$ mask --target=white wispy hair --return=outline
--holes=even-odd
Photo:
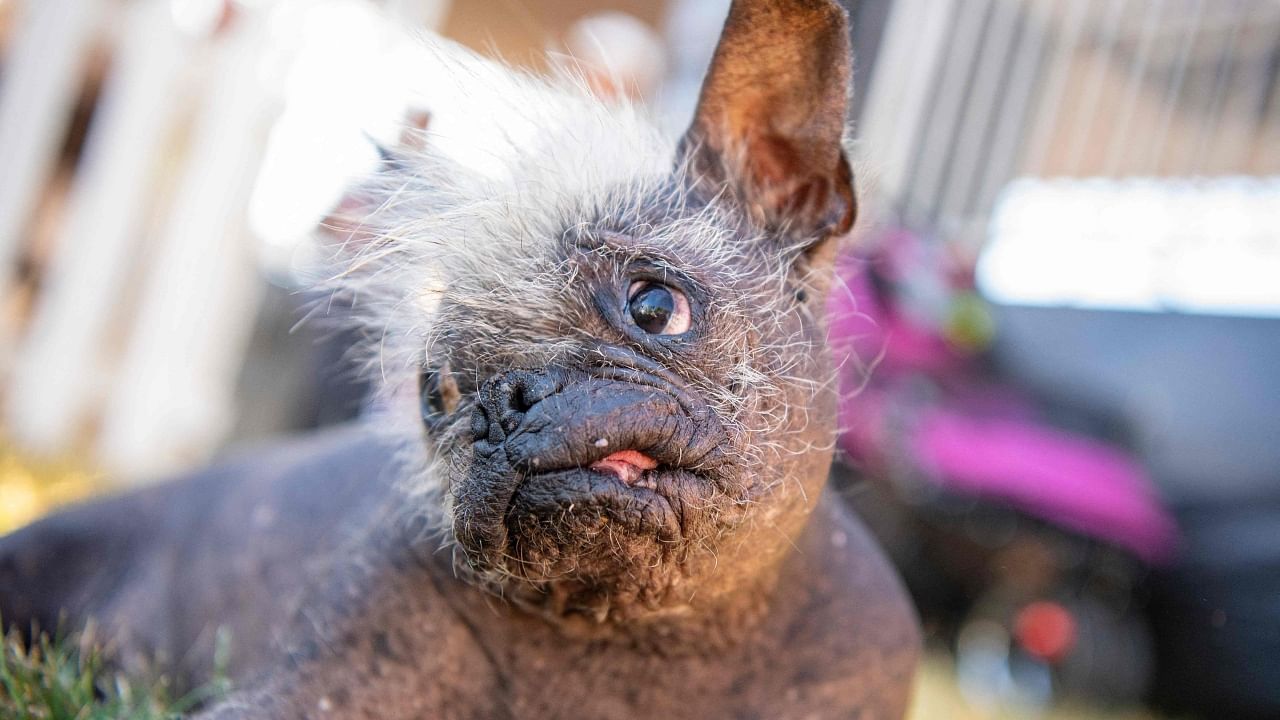
[[[356,349],[375,386],[372,426],[401,440],[419,440],[422,432],[416,402],[416,376],[442,327],[437,314],[444,297],[477,310],[464,319],[471,323],[492,323],[484,309],[502,307],[501,327],[480,328],[480,335],[509,336],[545,323],[538,302],[512,303],[511,298],[542,298],[555,291],[547,263],[565,230],[586,216],[622,216],[671,176],[676,144],[647,110],[623,98],[602,99],[590,92],[584,79],[565,63],[547,77],[512,69],[443,39],[429,38],[418,43],[406,59],[422,68],[413,105],[426,109],[431,119],[425,131],[406,127],[406,143],[388,150],[381,166],[352,190],[339,221],[344,230],[333,257],[342,271],[333,279],[332,290],[346,297],[364,325],[368,345]],[[542,351],[555,353],[543,335]],[[403,443],[416,452],[422,442]]]
[[[731,197],[690,202],[689,167],[677,161],[677,143],[646,110],[623,99],[599,99],[570,67],[545,78],[513,70],[445,41],[431,40],[417,54],[424,68],[423,104],[432,113],[426,131],[411,130],[404,146],[389,150],[384,165],[353,191],[354,208],[344,224],[353,228],[338,254],[347,268],[334,283],[364,321],[369,342],[360,351],[376,387],[371,425],[398,440],[412,466],[406,474],[407,489],[423,499],[414,506],[448,512],[448,498],[439,496],[450,468],[438,466],[422,436],[416,381],[421,368],[433,362],[432,351],[465,335],[486,367],[536,366],[570,358],[581,360],[595,343],[574,320],[596,313],[568,288],[573,281],[563,253],[565,236],[595,222],[628,236],[635,252],[673,260],[672,266],[694,274],[716,299],[715,315],[723,321],[703,335],[715,349],[703,361],[729,382],[704,382],[712,369],[675,362],[673,368],[701,389],[723,422],[753,436],[740,444],[744,453],[760,456],[785,452],[780,427],[799,433],[807,424],[804,407],[793,408],[783,401],[783,384],[819,391],[819,384],[795,369],[811,349],[809,337],[788,334],[785,319],[798,312],[790,269],[805,243],[764,242]],[[456,412],[451,426],[436,431],[437,444],[466,432],[467,418]],[[766,468],[771,463],[743,456],[743,463]]]

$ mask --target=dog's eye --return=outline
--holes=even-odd
[[[419,377],[419,388],[420,410],[422,417],[426,422],[438,414],[444,412],[444,401],[440,389],[438,372],[423,369]]]
[[[633,322],[648,334],[659,335],[679,335],[689,330],[691,323],[691,314],[688,299],[681,291],[664,285],[647,281],[638,281],[631,284],[628,295],[628,310]]]

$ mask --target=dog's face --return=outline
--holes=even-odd
[[[735,3],[693,125],[680,147],[659,161],[667,170],[559,199],[553,220],[529,221],[510,200],[511,217],[482,222],[489,254],[475,251],[465,269],[454,268],[438,291],[419,375],[421,409],[453,536],[471,577],[511,598],[539,603],[554,613],[618,620],[686,610],[697,596],[711,601],[774,567],[803,523],[825,480],[833,446],[835,391],[825,345],[822,312],[835,241],[853,220],[851,177],[840,145],[850,60],[843,12],[830,2]]]
[[[443,334],[421,381],[425,419],[447,467],[453,532],[472,567],[503,581],[513,580],[555,590],[564,610],[621,613],[689,599],[696,580],[739,553],[767,557],[760,547],[737,547],[739,529],[750,523],[774,532],[795,531],[789,520],[816,491],[830,459],[833,399],[816,310],[822,297],[783,263],[771,236],[746,237],[734,262],[705,257],[703,232],[734,232],[691,218],[667,218],[656,223],[613,228],[605,218],[566,233],[537,282],[492,288],[478,303],[449,295],[439,311]],[[513,324],[503,305],[534,311]]]

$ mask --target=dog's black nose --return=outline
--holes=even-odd
[[[492,443],[502,442],[506,435],[518,428],[528,410],[539,402],[560,390],[562,383],[562,373],[552,370],[540,371],[516,370],[496,374],[482,384],[478,393],[478,401],[472,415],[471,430],[475,441],[487,440]]]

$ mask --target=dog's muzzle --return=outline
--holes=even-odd
[[[472,460],[463,476],[453,478],[453,533],[474,566],[490,566],[513,554],[511,544],[530,528],[561,529],[575,518],[604,518],[616,528],[671,543],[681,539],[686,516],[715,492],[715,475],[724,458],[725,432],[709,407],[663,371],[613,365],[583,369],[555,368],[502,372],[485,381],[478,391],[471,420]]]

